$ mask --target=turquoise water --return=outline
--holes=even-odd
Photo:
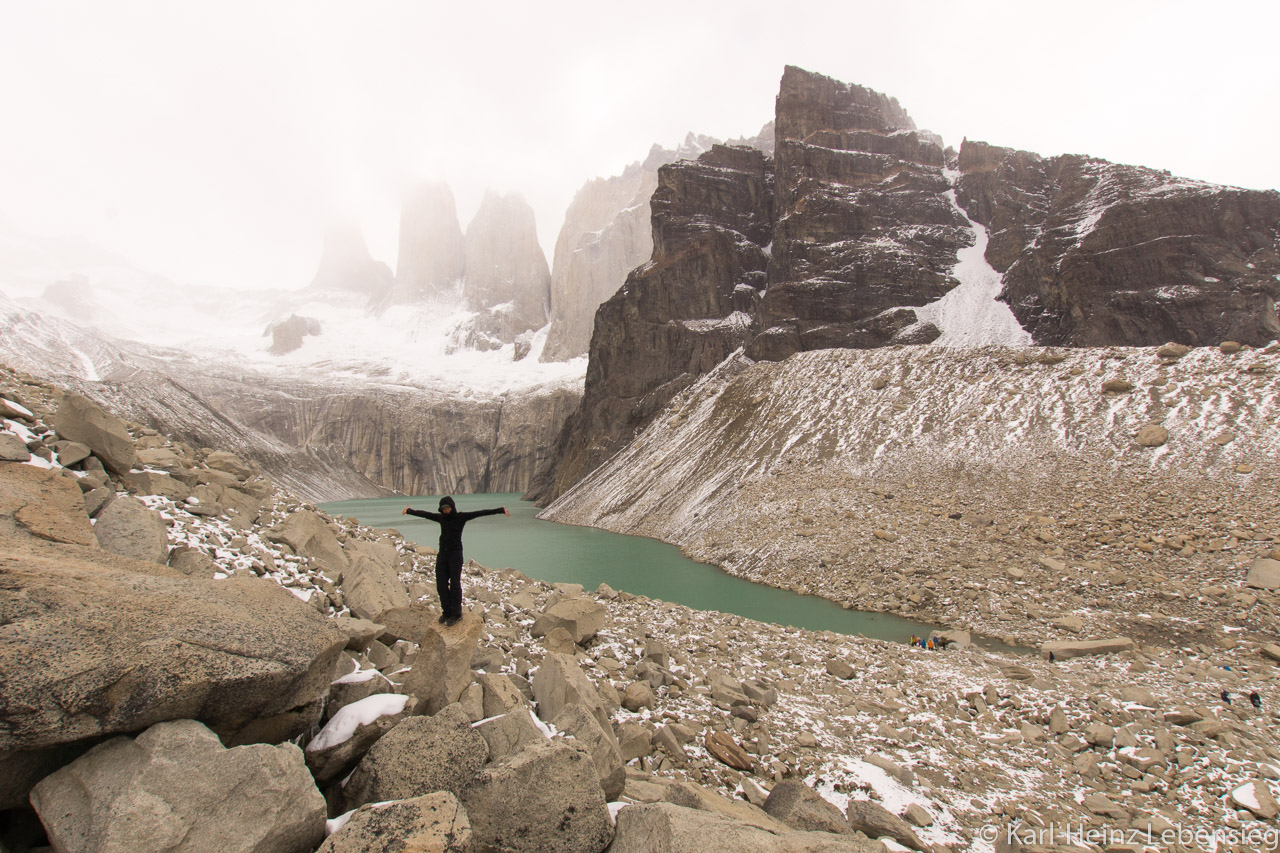
[[[682,604],[697,609],[719,611],[777,624],[906,642],[912,634],[927,635],[937,628],[887,614],[846,610],[829,600],[756,584],[731,576],[716,567],[687,559],[676,546],[643,537],[627,536],[596,529],[559,524],[535,518],[539,508],[521,499],[519,493],[453,496],[462,511],[507,506],[511,516],[488,516],[468,522],[464,532],[464,556],[492,569],[511,567],[541,581],[579,583],[591,591],[603,582],[617,590]],[[436,547],[439,531],[437,523],[400,514],[405,506],[436,511],[438,497],[407,498],[356,499],[320,505],[328,514],[354,517],[367,526],[396,529],[414,543]]]

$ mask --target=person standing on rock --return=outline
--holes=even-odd
[[[506,507],[465,512],[458,511],[452,497],[444,496],[440,500],[437,512],[416,510],[406,506],[401,513],[437,522],[441,527],[436,565],[436,583],[443,613],[438,621],[447,626],[455,624],[462,618],[462,601],[461,572],[463,564],[462,534],[464,525],[472,519],[483,516],[500,514],[511,515]]]

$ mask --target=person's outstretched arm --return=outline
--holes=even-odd
[[[457,513],[458,517],[465,521],[484,516],[500,514],[510,515],[509,510],[505,506],[496,508]]]
[[[406,506],[402,511],[402,515],[406,514],[434,521],[439,522],[444,518],[442,514],[421,510],[417,510]]]

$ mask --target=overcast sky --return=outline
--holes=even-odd
[[[783,65],[792,64],[896,96],[917,122],[957,146],[964,136],[1045,154],[1081,153],[1171,170],[1180,175],[1254,188],[1280,188],[1280,62],[1276,61],[1280,4],[1273,2],[869,2],[518,2],[153,2],[0,0],[0,217],[31,233],[83,235],[183,284],[297,288],[311,280],[326,220],[344,216],[358,221],[375,256],[394,266],[400,193],[422,176],[445,179],[456,193],[464,230],[486,187],[521,193],[535,208],[540,239],[549,252],[572,194],[589,178],[617,173],[656,143],[673,146],[688,130],[723,137],[754,134],[771,116]]]

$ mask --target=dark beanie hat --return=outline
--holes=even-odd
[[[456,504],[451,496],[445,496],[440,499],[438,509],[442,511],[446,505],[447,506],[456,511]]]

